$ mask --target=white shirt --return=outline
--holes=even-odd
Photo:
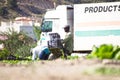
[[[45,50],[43,49],[48,48],[48,38],[47,34],[41,34],[41,38],[40,39],[37,43],[37,46],[34,48],[32,50],[33,55],[32,56],[32,60],[35,60],[37,56],[39,56],[42,50]]]

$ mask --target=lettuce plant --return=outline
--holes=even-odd
[[[120,47],[118,46],[114,46],[111,44],[103,44],[98,47],[94,46],[93,47],[91,54],[88,55],[88,58],[92,58],[105,59],[120,59]]]

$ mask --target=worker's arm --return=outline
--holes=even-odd
[[[67,42],[72,38],[71,34],[70,34],[62,41],[62,45],[63,44]]]

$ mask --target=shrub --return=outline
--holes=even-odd
[[[0,60],[7,59],[8,54],[9,56],[9,51],[8,50],[4,48],[5,49],[0,50]]]
[[[17,2],[17,0],[7,0],[7,3],[8,7],[12,8],[13,9],[17,7],[18,7]]]
[[[18,33],[13,30],[9,30],[9,31],[2,34],[3,35],[7,36],[9,38],[1,42],[4,43],[6,49],[9,51],[10,55],[16,55],[24,57],[28,56],[28,53],[30,53],[30,46],[31,48],[33,43],[34,45],[33,41],[34,43],[33,39],[32,39],[26,35],[22,32]]]
[[[4,16],[8,15],[8,12],[7,7],[0,7],[0,16]]]
[[[31,56],[30,51],[31,47],[34,47],[35,45],[36,44],[33,44],[29,45],[24,45],[17,49],[16,50],[16,54],[15,55],[19,57],[26,57]]]

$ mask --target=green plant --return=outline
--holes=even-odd
[[[78,56],[67,56],[67,59],[70,60],[78,59],[80,57]]]
[[[15,55],[19,57],[26,57],[31,56],[30,51],[31,47],[34,47],[35,45],[36,44],[33,44],[29,45],[24,45],[17,49],[16,50],[16,54]]]
[[[8,54],[9,56],[9,51],[8,50],[4,48],[5,49],[0,50],[0,58],[1,60],[6,59],[7,59]]]
[[[94,46],[92,50],[91,54],[90,54],[86,57],[91,58],[105,59],[119,59],[119,57],[118,52],[120,55],[120,47],[118,46],[114,46],[111,44],[103,44],[98,47]]]
[[[28,65],[34,61],[26,60],[3,60],[2,62],[6,64],[17,65]]]
[[[120,60],[120,51],[115,55],[114,59],[119,60]]]
[[[36,26],[34,26],[34,32],[37,38],[38,41],[40,38],[41,31],[40,27]]]
[[[7,7],[0,7],[0,16],[4,16],[8,15],[8,12]]]
[[[30,49],[34,43],[33,39],[29,37],[22,32],[18,33],[15,31],[13,30],[15,29],[10,29],[6,32],[1,34],[7,36],[8,39],[7,39],[3,41],[1,41],[5,46],[5,47],[9,52],[10,54],[16,56],[17,55],[18,56],[27,57],[25,56],[30,56]]]
[[[7,0],[7,3],[8,7],[12,8],[13,9],[18,7],[17,2],[17,0]]]

